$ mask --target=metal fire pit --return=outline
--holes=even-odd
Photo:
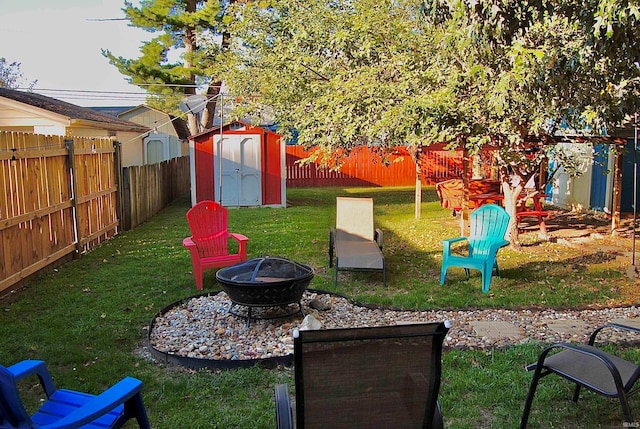
[[[287,259],[274,257],[266,257],[252,259],[236,265],[221,269],[215,275],[217,280],[232,302],[230,312],[236,316],[246,318],[248,326],[252,318],[257,319],[264,319],[290,316],[297,313],[303,313],[300,301],[305,290],[314,276],[314,270],[309,266],[297,263]],[[267,312],[261,316],[252,316],[252,309],[256,307],[279,307],[285,311],[275,314]],[[242,306],[247,308],[246,315],[239,313],[233,306]],[[290,304],[297,304],[297,309],[286,311]]]

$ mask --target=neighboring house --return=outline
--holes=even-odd
[[[117,117],[132,122],[148,127],[152,131],[144,139],[144,146],[145,164],[157,163],[174,158],[189,155],[189,131],[186,122],[182,119],[145,105],[139,105],[117,113]]]
[[[555,205],[566,209],[603,211],[609,213],[613,212],[615,179],[614,174],[617,154],[623,153],[622,166],[621,199],[620,211],[627,212],[632,210],[633,185],[634,177],[633,171],[635,159],[633,151],[633,127],[627,126],[616,130],[611,144],[594,143],[587,141],[580,143],[557,143],[560,147],[569,152],[579,165],[580,175],[571,177],[562,167],[555,164],[553,159],[550,163],[550,172],[556,171],[552,181],[547,186],[548,201]],[[626,141],[626,148],[621,147]],[[617,146],[617,150],[612,149]]]
[[[49,135],[55,135],[73,137],[110,137],[121,143],[123,166],[141,165],[145,163],[143,139],[149,134],[150,128],[142,125],[59,100],[38,94],[4,88],[0,88],[0,130]]]

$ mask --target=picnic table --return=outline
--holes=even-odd
[[[518,226],[522,218],[531,217],[536,218],[542,233],[547,234],[546,225],[544,219],[549,216],[549,212],[542,207],[542,200],[548,196],[537,191],[526,190],[521,193],[516,206],[516,215]],[[485,204],[495,204],[502,205],[504,195],[499,193],[482,193],[484,194],[472,195],[469,198],[470,201],[474,202],[475,206],[479,207]],[[530,200],[533,205],[528,205]]]

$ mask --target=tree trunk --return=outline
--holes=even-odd
[[[523,188],[521,180],[515,187],[510,183],[508,176],[503,176],[502,183],[502,189],[504,198],[503,201],[503,205],[509,216],[509,222],[506,234],[505,239],[511,242],[512,245],[519,247],[519,235],[517,225],[516,210],[519,197]]]
[[[415,196],[415,219],[418,220],[421,218],[422,188],[422,182],[421,184],[422,176],[422,146],[420,146],[415,149],[413,156],[416,169]]]
[[[202,123],[205,129],[212,128],[216,109],[219,99],[218,97],[220,93],[222,82],[212,82],[209,86],[207,92],[207,103],[206,107],[202,113],[201,123]],[[224,103],[222,99],[220,99],[221,110],[224,108]],[[221,119],[223,119],[223,115],[221,115]],[[225,126],[222,123],[221,126]]]
[[[188,59],[192,53],[196,51],[197,45],[195,27],[187,26],[184,30],[185,65],[184,63],[185,69],[190,69],[193,65]],[[187,125],[191,135],[197,134],[202,130],[198,119],[198,115],[188,111],[187,116]],[[184,92],[186,96],[195,94],[195,76],[192,72],[188,79],[194,86],[186,86]],[[185,3],[185,12],[196,12],[196,0],[187,0]]]

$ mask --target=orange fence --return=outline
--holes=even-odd
[[[385,164],[378,153],[367,147],[360,147],[353,151],[338,171],[312,163],[304,163],[298,162],[309,156],[310,152],[305,150],[302,146],[286,146],[287,158],[287,187],[343,186],[409,186],[415,184],[416,176],[416,167],[406,148],[398,148],[390,158],[389,163]],[[423,184],[432,184],[452,178],[457,178],[461,176],[462,168],[462,150],[445,150],[443,145],[433,145],[423,148],[421,178]]]

